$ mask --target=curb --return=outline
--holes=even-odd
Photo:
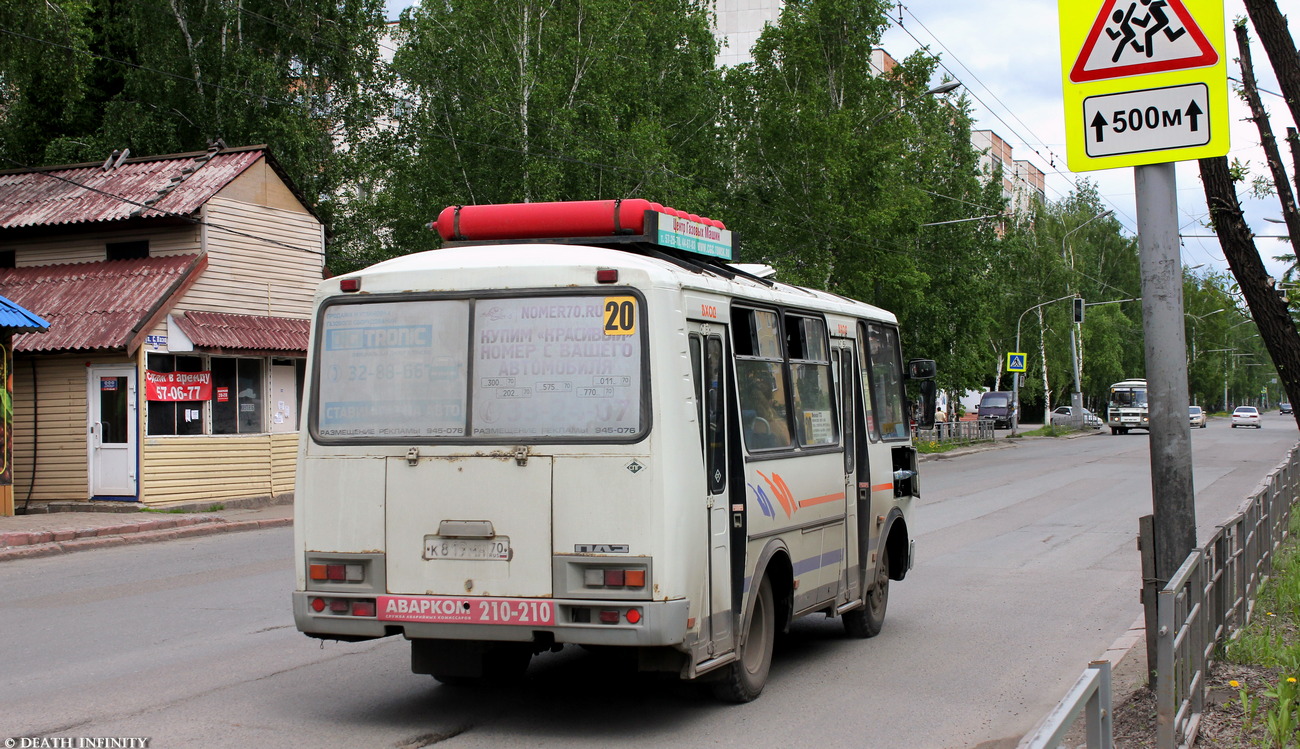
[[[0,562],[40,557],[86,550],[242,531],[255,530],[292,525],[292,518],[278,518],[263,520],[231,521],[215,518],[178,518],[84,530],[7,533],[0,537]]]

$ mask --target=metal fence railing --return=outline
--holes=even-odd
[[[995,439],[994,426],[995,422],[991,418],[971,421],[937,422],[933,427],[918,429],[916,435],[917,442],[928,441],[943,443],[966,443],[980,441],[989,441]]]
[[[1086,715],[1087,749],[1113,749],[1112,699],[1111,663],[1106,660],[1092,662],[1067,694],[1033,732],[1026,736],[1019,745],[1021,749],[1040,749],[1048,747],[1058,747],[1081,714]]]
[[[1245,502],[1239,512],[1221,526],[1205,546],[1192,552],[1157,596],[1154,628],[1148,618],[1149,639],[1154,629],[1155,678],[1158,749],[1188,749],[1194,745],[1205,698],[1206,680],[1216,647],[1250,622],[1259,589],[1272,573],[1275,554],[1288,537],[1290,518],[1300,496],[1300,445],[1296,446]],[[1096,719],[1098,728],[1094,732],[1093,699],[1102,700],[1100,708],[1107,717],[1111,712],[1109,689],[1081,690],[1080,685],[1092,678],[1093,663],[1070,692],[1038,727],[1021,741],[1019,749],[1052,749],[1058,746],[1074,721],[1086,710],[1089,716],[1087,749],[1108,749],[1114,745],[1109,720]],[[1143,579],[1154,579],[1153,554],[1143,553]],[[1149,519],[1144,519],[1141,542],[1144,550],[1153,548]]]
[[[1205,546],[1192,552],[1158,596],[1156,660],[1157,746],[1162,749],[1193,746],[1205,698],[1206,680],[1216,647],[1250,622],[1257,593],[1272,572],[1275,555],[1287,538],[1291,513],[1296,503],[1300,468],[1300,455],[1294,447],[1286,460],[1268,476],[1259,490],[1248,499],[1241,510],[1220,528]]]

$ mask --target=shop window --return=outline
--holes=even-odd
[[[152,436],[179,435],[202,435],[204,431],[206,400],[155,400],[151,397],[147,403],[147,434]],[[158,373],[196,373],[205,371],[203,357],[165,354],[148,354],[146,366],[148,371]]]
[[[243,434],[264,432],[263,415],[264,400],[263,361],[258,359],[211,358],[213,388],[212,409],[212,434]]]

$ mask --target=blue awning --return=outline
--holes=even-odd
[[[50,325],[42,318],[0,295],[0,331],[14,333],[23,333],[46,332]]]

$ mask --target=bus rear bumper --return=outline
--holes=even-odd
[[[401,634],[407,639],[439,639],[524,642],[538,640],[538,633],[549,633],[555,643],[638,647],[681,646],[686,640],[689,602],[684,599],[665,601],[620,601],[576,599],[514,599],[519,604],[550,605],[547,623],[520,623],[504,624],[457,622],[414,621],[420,614],[385,613],[381,603],[374,615],[360,616],[351,613],[352,607],[336,613],[331,605],[336,601],[375,600],[374,596],[296,591],[292,594],[295,624],[302,633],[325,639],[365,639]],[[329,598],[322,612],[314,611],[313,600],[323,596]],[[402,596],[403,601],[445,601],[445,598]],[[437,606],[426,606],[423,610],[436,610]]]

